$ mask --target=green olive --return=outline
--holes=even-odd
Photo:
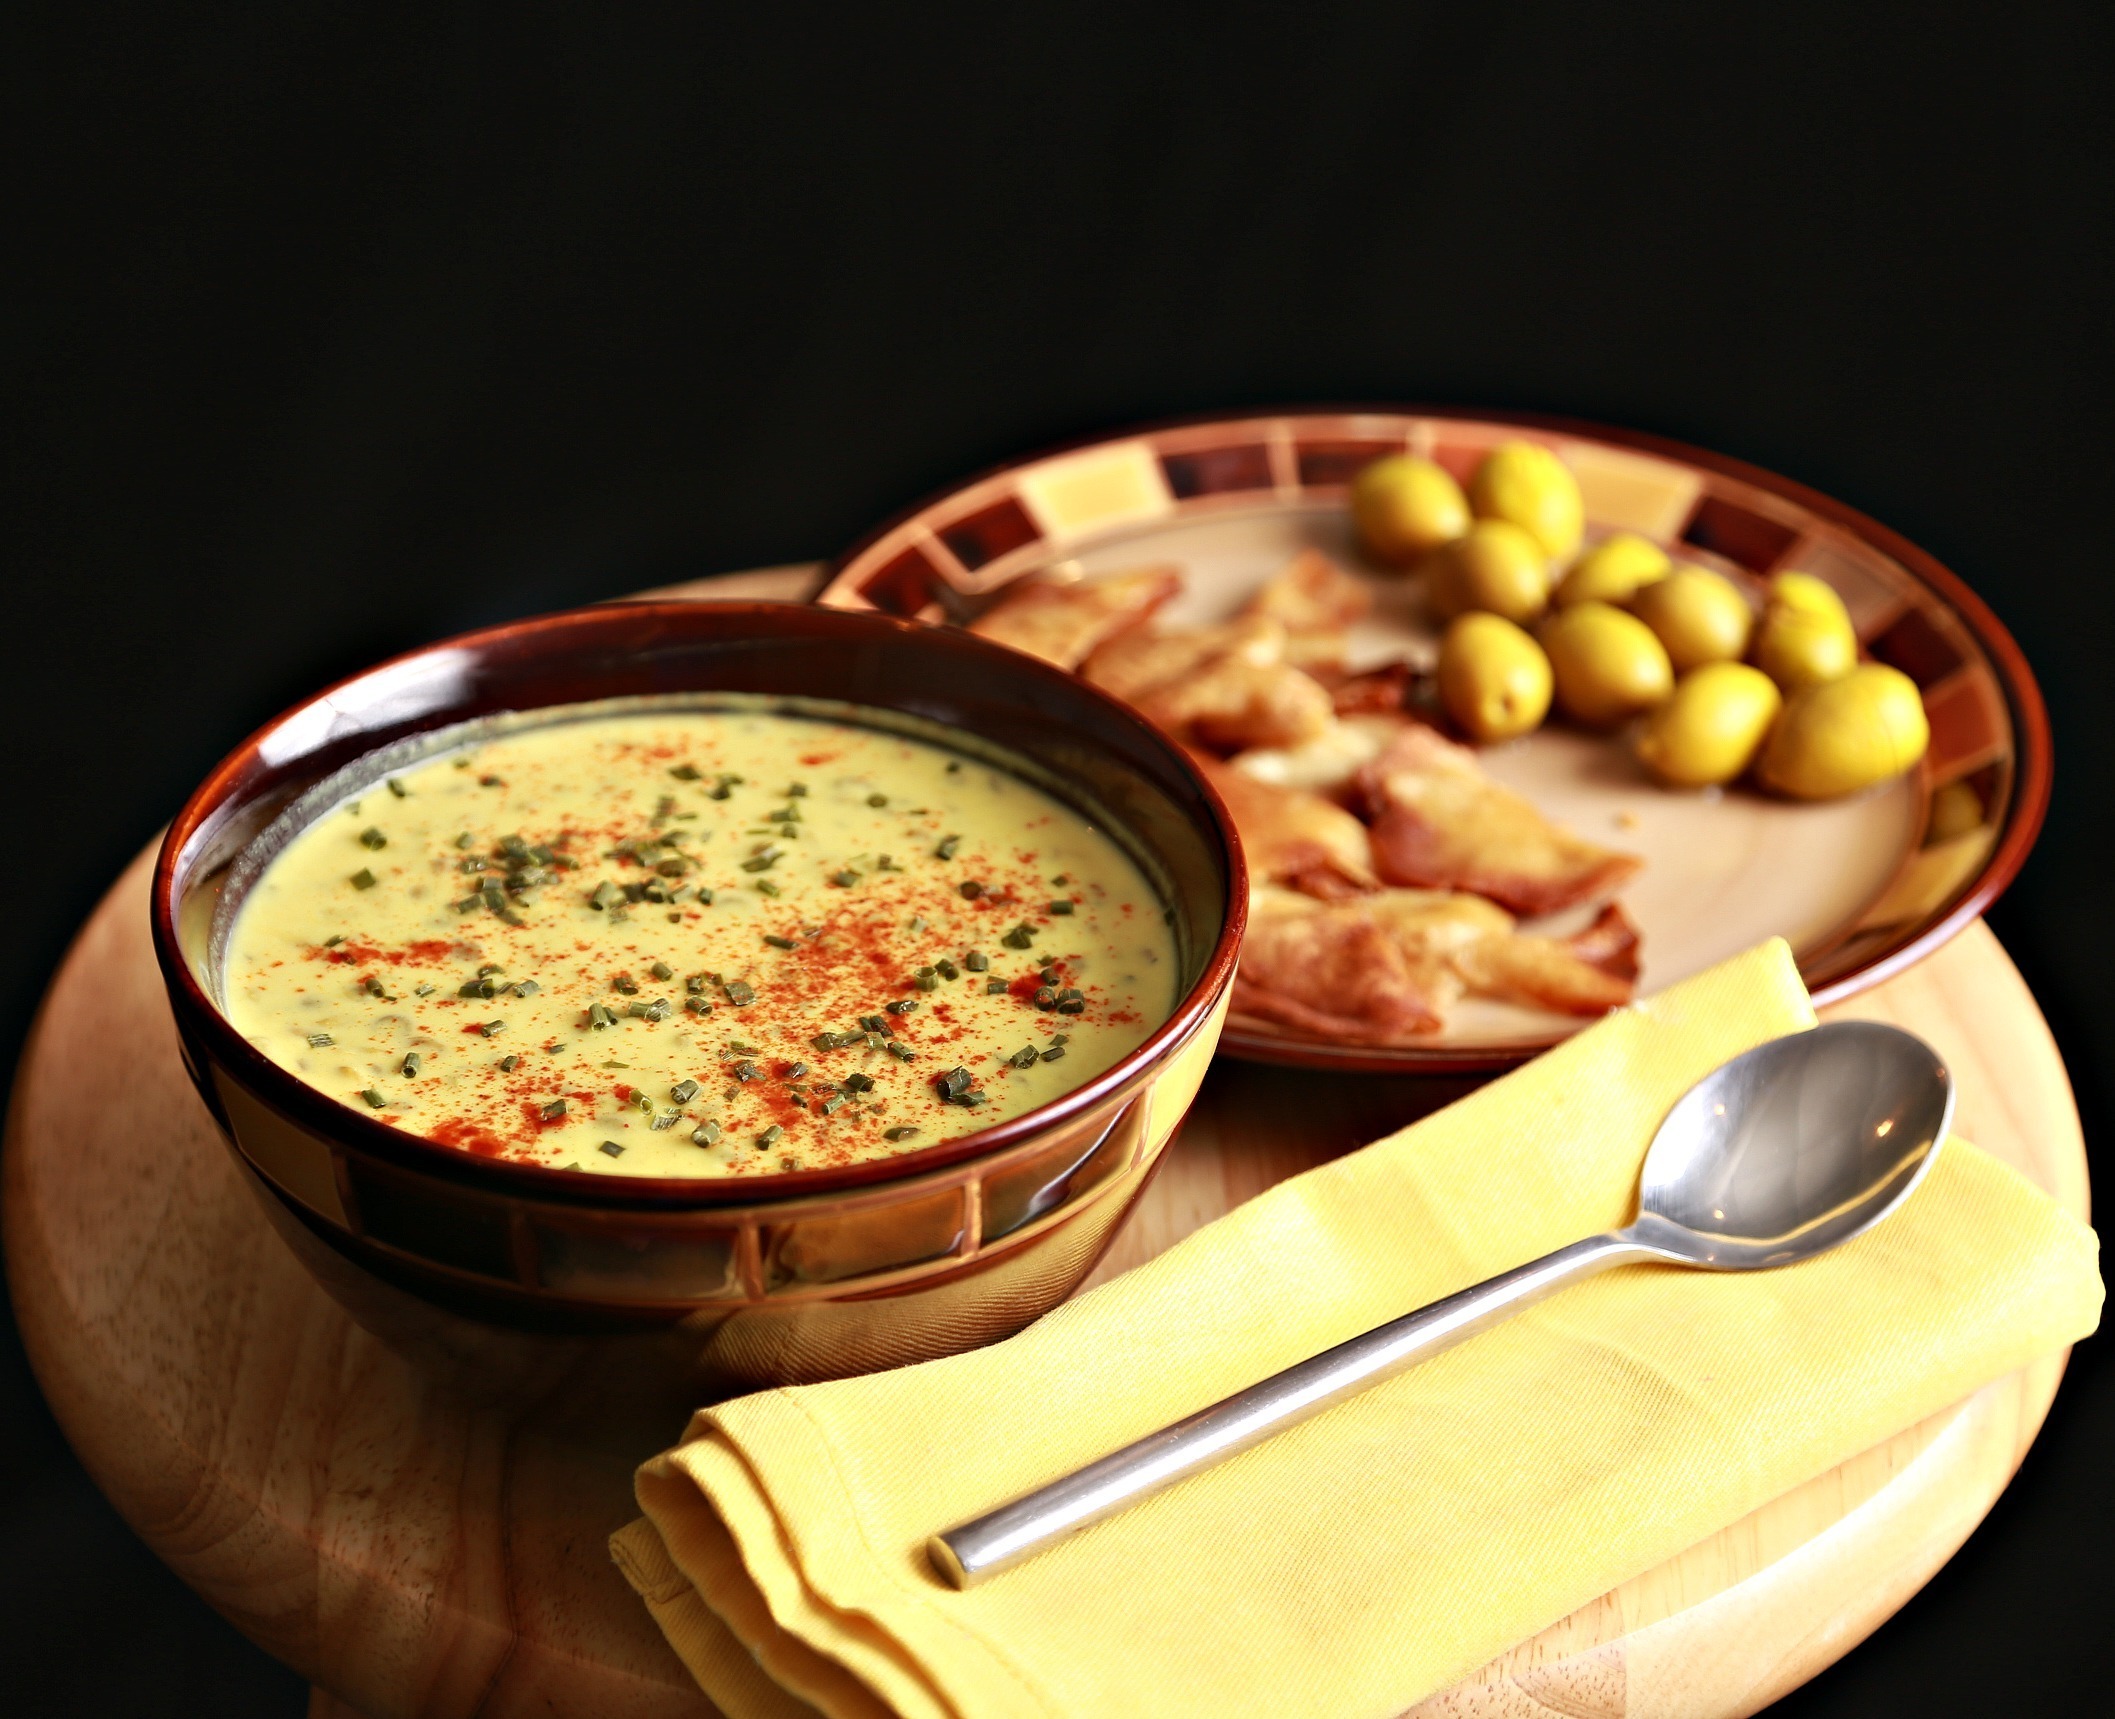
[[[1929,727],[1919,691],[1909,677],[1888,665],[1865,663],[1836,679],[1806,685],[1792,692],[1762,751],[1759,773],[1766,786],[1793,797],[1811,799],[1832,798],[1862,790],[1901,774],[1921,759],[1929,741]]]
[[[1573,565],[1556,589],[1555,600],[1559,607],[1590,600],[1618,603],[1627,602],[1640,588],[1665,576],[1672,567],[1668,556],[1659,546],[1634,533],[1618,532],[1587,551]]]
[[[1815,575],[1798,571],[1788,571],[1774,576],[1770,582],[1768,602],[1771,607],[1821,614],[1839,619],[1847,629],[1851,625],[1847,607],[1834,588]]]
[[[1702,665],[1682,677],[1670,698],[1650,715],[1636,745],[1639,759],[1663,782],[1680,787],[1706,787],[1730,782],[1746,769],[1762,745],[1784,702],[1775,684],[1762,671],[1743,663],[1724,661]]]
[[[1660,637],[1677,675],[1708,663],[1738,660],[1745,650],[1755,617],[1746,597],[1728,580],[1705,568],[1683,565],[1637,592],[1629,608]]]
[[[1565,560],[1577,551],[1583,528],[1583,502],[1576,478],[1554,453],[1539,444],[1517,441],[1500,445],[1484,458],[1471,478],[1468,500],[1479,518],[1506,520],[1531,532],[1551,560]]]
[[[1766,610],[1753,638],[1752,660],[1788,693],[1800,687],[1835,680],[1850,672],[1857,662],[1857,641],[1847,618],[1809,609],[1792,608],[1774,604]]]
[[[1380,458],[1361,468],[1352,486],[1351,509],[1359,540],[1371,557],[1385,565],[1406,567],[1438,547],[1460,536],[1470,526],[1470,512],[1461,488],[1451,474],[1429,460],[1405,454]]]
[[[1548,601],[1547,562],[1539,542],[1526,531],[1503,520],[1479,520],[1461,537],[1435,551],[1426,561],[1428,601],[1443,620],[1470,611],[1487,611],[1517,622],[1532,621],[1543,613]]]
[[[1474,612],[1461,615],[1449,626],[1442,643],[1437,669],[1438,691],[1449,716],[1471,737],[1485,743],[1505,741],[1533,731],[1546,716],[1552,697],[1552,671],[1548,657],[1534,639],[1514,623],[1496,614]]]
[[[1556,612],[1544,625],[1539,637],[1552,665],[1557,701],[1569,716],[1590,726],[1611,727],[1669,697],[1674,680],[1666,650],[1652,630],[1631,614],[1604,603],[1588,601]]]

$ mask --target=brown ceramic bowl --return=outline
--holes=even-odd
[[[154,938],[190,1074],[280,1231],[355,1316],[397,1342],[516,1374],[557,1336],[634,1338],[688,1375],[739,1386],[839,1376],[965,1349],[1016,1331],[1066,1296],[1091,1269],[1150,1177],[1195,1093],[1220,1031],[1246,909],[1245,869],[1223,809],[1173,745],[1125,707],[1065,673],[958,632],[877,616],[782,604],[646,602],[605,605],[503,625],[427,647],[355,676],[277,717],[219,765],[177,816],[160,853],[152,900]],[[220,1012],[216,937],[274,846],[304,821],[303,795],[336,777],[324,800],[462,738],[463,725],[586,700],[706,693],[823,696],[942,724],[1027,759],[1052,786],[1106,812],[1166,899],[1185,979],[1177,1009],[1135,1052],[1067,1096],[988,1129],[879,1163],[736,1180],[608,1178],[473,1156],[387,1127],[306,1085],[249,1045]]]

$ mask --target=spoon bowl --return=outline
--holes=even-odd
[[[1833,1247],[1875,1224],[1917,1185],[1947,1132],[1956,1098],[1952,1078],[1937,1053],[1916,1036],[1879,1022],[1841,1022],[1767,1042],[1731,1060],[1693,1086],[1672,1108],[1652,1141],[1641,1175],[1638,1219],[1628,1233],[1666,1260],[1734,1271],[1776,1266]]]

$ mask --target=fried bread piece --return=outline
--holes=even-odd
[[[1133,702],[1172,682],[1191,676],[1217,663],[1231,660],[1266,668],[1283,662],[1288,638],[1282,623],[1263,617],[1252,617],[1212,626],[1163,630],[1137,629],[1115,638],[1094,652],[1080,670],[1085,679],[1115,696]]]
[[[1192,749],[1191,760],[1220,793],[1236,825],[1252,875],[1319,898],[1334,899],[1378,888],[1366,828],[1350,812],[1316,794],[1271,785]]]
[[[1643,865],[1637,857],[1595,845],[1548,821],[1530,802],[1486,777],[1473,753],[1419,723],[1401,729],[1383,754],[1362,769],[1360,783],[1369,812],[1376,869],[1384,882],[1411,887],[1468,890],[1524,915],[1539,915],[1608,896]]]
[[[1521,935],[1509,914],[1482,898],[1449,891],[1389,890],[1326,904],[1267,886],[1255,891],[1232,1002],[1243,1013],[1342,1043],[1379,1044],[1411,1042],[1444,1029],[1449,1011],[1465,992],[1515,1001],[1566,1014],[1593,1016],[1629,1001],[1633,991],[1635,931],[1613,905],[1575,940]]]
[[[1069,670],[1077,668],[1094,651],[1119,634],[1138,625],[1182,589],[1182,577],[1173,567],[1155,567],[1074,583],[1060,583],[1041,579],[1025,580],[1008,590],[994,606],[971,623],[969,630]]]
[[[1340,718],[1313,740],[1295,747],[1255,748],[1241,752],[1231,761],[1235,769],[1261,783],[1331,795],[1356,787],[1362,769],[1380,756],[1410,719],[1398,714],[1389,716],[1367,715]]]
[[[1337,566],[1320,550],[1308,548],[1264,583],[1241,609],[1242,616],[1262,616],[1277,620],[1291,633],[1329,632],[1341,629],[1369,614],[1374,602],[1371,590],[1361,581]]]
[[[1231,751],[1245,746],[1298,744],[1321,735],[1333,719],[1329,695],[1318,682],[1283,661],[1287,637],[1281,624],[1265,617],[1251,617],[1211,627],[1125,634],[1104,645],[1087,660],[1081,671],[1090,682],[1134,704],[1149,719],[1174,734]]]

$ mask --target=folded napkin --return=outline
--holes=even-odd
[[[947,1588],[926,1565],[926,1538],[1370,1326],[1629,1216],[1645,1147],[1672,1101],[1720,1061],[1814,1020],[1787,948],[1776,942],[1610,1017],[1507,1077],[1392,1137],[1277,1186],[1163,1254],[988,1349],[859,1379],[757,1394],[698,1413],[681,1444],[639,1471],[643,1518],[614,1537],[616,1558],[708,1695],[734,1719],[831,1719],[1393,1714],[1780,1493],[2095,1326],[2102,1297],[2094,1235],[2007,1168],[1956,1138],[1895,1217],[1834,1253],[1778,1271],[1729,1276],[1645,1265],[1593,1278],[966,1593]]]

